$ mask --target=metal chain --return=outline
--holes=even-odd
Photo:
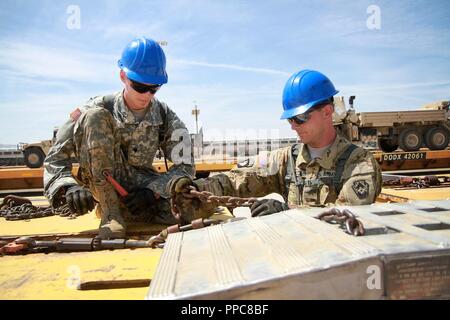
[[[63,217],[67,217],[70,219],[74,219],[79,214],[74,214],[70,211],[69,207],[65,204],[56,208],[49,206],[44,207],[38,206],[34,206],[29,199],[22,197],[18,197],[13,195],[9,195],[4,198],[2,203],[0,206],[0,217],[3,217],[7,220],[12,221],[23,220],[27,220],[31,219],[51,216],[56,215]]]
[[[209,219],[201,218],[191,221],[191,223],[186,225],[180,225],[178,224],[170,226],[162,231],[157,235],[151,237],[147,242],[148,245],[153,248],[164,248],[164,245],[169,234],[173,233],[189,231],[195,229],[199,229],[210,226],[215,225],[237,221],[243,220],[247,218],[241,217],[237,217],[239,218],[234,218],[224,221]]]
[[[336,208],[331,209],[323,212],[317,216],[318,219],[324,221],[331,223],[337,223],[344,227],[348,234],[356,236],[360,236],[364,235],[365,231],[364,227],[361,221],[357,219],[353,213],[347,209],[340,210]]]
[[[206,191],[199,191],[193,186],[188,186],[188,192],[184,192],[183,196],[187,198],[195,198],[199,199],[202,203],[213,203],[218,206],[222,206],[233,209],[241,206],[246,207],[250,207],[258,198],[245,198],[226,196],[217,196],[210,192]]]
[[[450,182],[450,177],[442,176],[435,176],[432,175],[428,176],[424,176],[423,178],[411,177],[412,178],[406,177],[402,177],[398,179],[395,179],[383,181],[383,185],[388,186],[395,186],[412,187],[420,189],[425,188],[432,186],[438,186]]]

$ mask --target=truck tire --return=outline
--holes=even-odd
[[[449,133],[445,128],[441,127],[433,127],[435,128],[431,128],[426,132],[425,137],[425,143],[427,147],[431,150],[442,150],[446,149],[449,143]]]
[[[388,153],[393,152],[398,148],[398,145],[393,143],[392,140],[388,139],[386,139],[378,138],[378,145],[380,149],[384,152]]]
[[[37,168],[42,167],[44,162],[45,156],[44,152],[40,148],[36,147],[30,147],[24,150],[24,161],[26,166],[30,168]]]
[[[407,128],[409,129],[405,129],[400,133],[399,138],[399,144],[401,149],[405,151],[416,151],[420,149],[421,148],[423,144],[423,140],[422,136],[419,131],[414,128]]]

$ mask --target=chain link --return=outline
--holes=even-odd
[[[353,213],[347,209],[340,210],[336,208],[331,209],[323,212],[317,216],[318,219],[330,223],[337,223],[344,227],[347,233],[351,235],[357,236],[361,236],[365,234],[365,229],[361,221],[357,219]]]
[[[183,192],[183,196],[187,198],[195,198],[199,199],[202,203],[213,203],[218,206],[222,206],[233,209],[241,206],[246,207],[250,207],[258,199],[251,197],[253,198],[245,198],[226,196],[217,196],[210,192],[206,191],[197,191],[195,187],[191,186],[188,186],[188,192]]]
[[[62,205],[56,208],[53,208],[50,206],[43,207],[39,206],[34,206],[29,199],[12,195],[9,195],[4,198],[2,203],[0,206],[0,217],[4,217],[6,220],[13,221],[22,220],[26,220],[51,216],[56,215],[63,217],[67,217],[70,219],[76,218],[78,214],[71,212],[67,204]]]

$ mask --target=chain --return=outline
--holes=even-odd
[[[2,203],[0,206],[0,217],[3,217],[7,220],[13,221],[22,220],[26,220],[57,215],[71,219],[76,218],[77,214],[73,214],[70,210],[67,204],[62,205],[57,208],[53,208],[50,206],[44,207],[38,206],[34,206],[29,199],[22,197],[18,197],[13,195],[9,195],[4,198]]]
[[[442,176],[435,176],[432,175],[428,176],[424,176],[423,178],[411,177],[402,177],[395,179],[383,181],[383,185],[388,186],[399,186],[416,188],[420,189],[424,188],[428,188],[431,186],[438,186],[450,182],[450,177]]]
[[[240,218],[235,218],[224,221],[209,219],[201,218],[191,221],[191,223],[186,225],[180,225],[178,224],[170,226],[163,230],[157,235],[151,237],[147,242],[148,245],[153,248],[163,248],[166,240],[169,234],[174,233],[183,232],[206,227],[213,225],[215,225],[237,221],[247,219],[242,217],[238,217]]]
[[[356,236],[360,236],[364,235],[365,231],[364,227],[361,221],[357,219],[351,211],[347,209],[340,210],[336,208],[331,209],[323,212],[317,216],[318,219],[324,221],[331,223],[338,223],[342,226],[344,226],[348,234]]]
[[[188,188],[189,192],[182,193],[185,198],[195,198],[199,199],[202,203],[213,203],[218,206],[222,206],[233,209],[240,206],[247,207],[251,206],[257,199],[255,198],[245,198],[226,196],[217,196],[210,192],[206,191],[197,191],[195,187],[189,186]]]

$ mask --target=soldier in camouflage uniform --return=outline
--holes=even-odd
[[[94,208],[94,197],[98,203],[97,209],[101,219],[99,234],[100,238],[123,238],[126,232],[126,221],[142,221],[156,223],[172,224],[176,222],[170,210],[166,185],[171,178],[178,176],[194,176],[195,172],[189,134],[184,124],[166,104],[157,100],[154,96],[161,85],[167,83],[164,52],[157,42],[147,38],[138,38],[129,43],[125,49],[119,62],[121,80],[124,84],[124,90],[111,95],[92,98],[85,104],[77,108],[71,113],[70,118],[58,131],[56,142],[45,159],[44,182],[45,195],[55,207],[66,201],[73,213],[83,214]],[[166,174],[158,174],[151,165],[159,147],[174,164]],[[121,200],[117,193],[104,176],[105,170],[113,176],[130,194]],[[71,155],[73,152],[80,165],[77,178],[72,177]]]
[[[200,191],[206,190],[218,195],[226,195],[242,197],[260,197],[274,192],[283,195],[285,202],[269,199],[258,200],[251,207],[252,216],[266,215],[300,206],[324,206],[335,203],[340,204],[360,205],[373,203],[381,190],[381,172],[378,164],[370,152],[352,144],[336,131],[332,123],[333,105],[333,96],[338,93],[331,81],[324,75],[319,72],[310,70],[303,70],[293,75],[287,82],[283,94],[283,104],[284,110],[281,119],[288,119],[292,129],[298,134],[301,143],[293,146],[258,155],[253,161],[248,161],[227,173],[193,181],[188,178],[179,178],[172,180],[170,186],[173,200],[184,215],[191,215],[189,206],[193,204],[193,199],[184,199],[186,185],[193,185]]]

